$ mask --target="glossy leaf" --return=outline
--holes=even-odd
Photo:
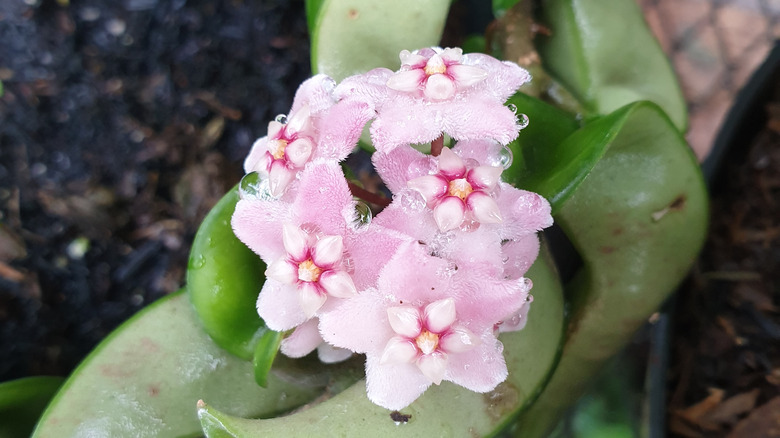
[[[267,387],[268,381],[268,375],[276,357],[283,339],[283,333],[271,330],[267,330],[259,340],[256,345],[253,360],[254,375],[256,383],[262,387]]]
[[[413,404],[392,416],[390,411],[373,404],[367,399],[365,385],[362,381],[329,400],[289,416],[263,420],[248,420],[226,414],[215,406],[205,405],[198,410],[207,437],[238,437],[245,438],[264,437],[319,436],[325,431],[332,436],[394,436],[417,437],[448,436],[490,436],[499,432],[523,409],[532,403],[543,387],[558,357],[559,341],[563,334],[563,304],[559,279],[545,250],[526,276],[534,280],[533,294],[535,298],[526,328],[522,331],[501,335],[509,371],[509,378],[494,391],[486,394],[475,393],[447,382],[431,387]],[[408,422],[404,422],[403,417],[408,416]]]
[[[196,403],[200,398],[206,398],[221,409],[236,415],[251,417],[264,417],[277,415],[301,405],[320,395],[331,378],[326,369],[317,373],[309,370],[309,380],[290,378],[290,371],[283,367],[275,368],[268,377],[267,390],[253,383],[253,368],[251,363],[237,358],[215,345],[203,331],[185,294],[179,293],[152,304],[116,330],[85,359],[67,381],[46,410],[35,431],[35,438],[57,438],[97,436],[126,437],[164,436],[169,437],[193,436],[201,430],[195,413]]]
[[[403,0],[368,2],[361,0],[307,0],[307,13],[316,14],[316,18],[309,16],[311,42],[311,65],[314,73],[324,73],[339,81],[348,76],[379,67],[385,67],[396,70],[400,67],[399,54],[402,49],[413,50],[439,44],[451,0]]]
[[[230,222],[235,206],[239,199],[238,190],[234,187],[218,202],[204,219],[193,241],[187,273],[187,289],[192,303],[206,333],[220,346],[236,356],[248,360],[254,358],[256,341],[268,330],[257,313],[255,302],[264,282],[265,265],[257,256],[235,237]]]
[[[522,0],[492,0],[492,7],[494,16],[499,17],[503,16],[507,11]]]
[[[641,102],[627,106],[589,126],[600,126],[602,138],[611,138],[600,160],[554,217],[583,259],[584,267],[566,287],[567,295],[572,297],[570,322],[562,358],[551,381],[540,398],[519,422],[518,436],[529,438],[545,436],[567,406],[579,396],[592,377],[609,357],[617,353],[684,278],[702,246],[707,230],[708,205],[705,185],[697,162],[689,147],[671,121],[659,107],[649,102]]]
[[[64,381],[61,377],[40,376],[19,379],[11,381],[0,383],[0,438],[24,438],[29,437],[39,417],[47,405]]]
[[[598,114],[608,114],[625,105],[636,101],[649,100],[659,105],[669,116],[678,130],[684,131],[687,125],[686,106],[669,61],[648,29],[641,11],[635,0],[594,1],[590,0],[550,0],[541,3],[541,13],[543,21],[551,30],[551,36],[539,38],[539,50],[545,69],[562,82],[583,102]]]

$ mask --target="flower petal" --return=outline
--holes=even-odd
[[[322,269],[330,269],[342,260],[344,252],[343,238],[340,236],[326,236],[317,241],[317,242],[312,250],[311,257],[315,264]]]
[[[286,134],[291,136],[298,133],[302,133],[311,128],[310,124],[311,116],[310,108],[308,104],[304,104],[288,118],[288,122],[286,126]]]
[[[440,342],[440,346],[446,353],[461,353],[471,350],[481,343],[481,339],[472,332],[464,327],[458,326],[441,338]]]
[[[246,174],[254,171],[266,170],[263,165],[264,163],[264,157],[267,149],[268,137],[262,137],[256,140],[252,146],[244,162],[244,170]]]
[[[474,348],[466,352],[448,355],[449,363],[445,378],[454,383],[476,392],[483,393],[493,390],[497,385],[505,380],[508,374],[506,365],[503,355],[503,346],[492,334],[492,329],[488,329],[481,337],[481,343]]]
[[[259,315],[270,329],[277,331],[284,331],[289,330],[303,323],[307,318],[302,311],[298,302],[296,290],[296,286],[286,285],[269,278],[265,282],[258,298],[256,306]]]
[[[446,196],[440,204],[435,207],[433,211],[434,218],[438,226],[441,231],[448,231],[459,227],[463,221],[465,213],[465,205],[459,198],[452,196]]]
[[[473,66],[456,64],[457,65],[452,65],[448,68],[447,72],[455,81],[459,88],[463,88],[471,86],[486,79],[488,75],[488,72],[478,67]]]
[[[289,262],[286,257],[281,257],[269,265],[268,266],[265,272],[265,276],[284,284],[294,284],[298,279],[298,266]]]
[[[456,317],[456,312],[455,303],[453,298],[448,298],[446,299],[438,300],[427,305],[424,310],[424,320],[427,326],[428,330],[434,333],[441,333],[448,329],[455,321]]]
[[[289,162],[296,168],[302,168],[311,157],[314,145],[310,138],[306,137],[300,137],[289,144],[285,149],[285,154]]]
[[[444,377],[448,362],[448,355],[441,353],[433,353],[431,354],[423,355],[418,358],[416,363],[418,367],[425,377],[426,377],[434,384],[439,385]]]
[[[424,94],[427,98],[438,101],[452,98],[456,92],[456,86],[454,80],[443,74],[434,74],[427,79],[424,90]]]
[[[501,223],[503,219],[497,203],[491,196],[483,192],[475,191],[466,199],[466,203],[476,219],[481,223],[485,224],[496,223]]]
[[[357,294],[357,290],[351,277],[348,273],[341,271],[335,271],[331,270],[323,273],[320,277],[319,282],[323,289],[330,295],[339,298],[349,298]]]
[[[471,185],[480,188],[493,189],[500,180],[500,177],[503,171],[501,167],[485,165],[486,166],[479,166],[470,170],[467,175],[467,179]]]
[[[436,200],[446,194],[448,186],[447,182],[443,177],[436,175],[425,175],[420,177],[409,180],[407,184],[409,188],[413,189],[420,193],[425,200],[427,204],[431,205]]]
[[[394,332],[398,334],[409,338],[413,338],[419,335],[421,331],[421,322],[420,313],[418,309],[414,307],[404,306],[399,306],[397,307],[391,307],[387,308],[388,321]]]
[[[422,69],[410,69],[412,70],[402,71],[396,73],[387,80],[387,87],[398,91],[407,92],[412,92],[418,90],[426,75]]]
[[[282,227],[282,236],[284,247],[293,260],[299,263],[305,261],[308,257],[308,244],[307,246],[308,235],[298,227],[290,223],[284,223]]]
[[[282,195],[292,180],[294,179],[296,172],[287,168],[281,159],[272,163],[269,173],[269,191],[273,197],[278,197]]]
[[[417,355],[417,349],[414,343],[403,337],[395,336],[389,340],[381,356],[380,364],[397,363],[412,363],[415,359]]]
[[[347,349],[332,346],[332,345],[323,342],[317,348],[317,352],[319,360],[324,363],[334,363],[341,362],[350,358],[353,354],[353,352]]]
[[[327,299],[327,294],[321,292],[318,286],[312,283],[306,282],[301,282],[298,287],[298,297],[300,306],[307,318],[313,317],[319,309],[320,309]]]
[[[462,178],[465,174],[467,169],[462,159],[454,152],[450,149],[445,147],[439,156],[438,164],[438,168],[441,173],[451,179]]]
[[[318,318],[312,318],[295,328],[292,334],[282,340],[280,347],[282,353],[289,357],[295,358],[299,358],[307,355],[319,346],[323,342],[318,329]]]
[[[369,400],[378,405],[388,409],[396,410],[403,409],[416,400],[431,384],[430,380],[423,375],[415,364],[379,364],[380,357],[367,356],[366,365],[366,387]]]

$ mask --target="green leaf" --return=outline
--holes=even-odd
[[[567,139],[579,129],[579,124],[573,116],[566,112],[540,100],[522,93],[517,93],[508,100],[508,104],[516,106],[518,114],[525,114],[529,121],[528,126],[520,131],[518,138],[508,145],[514,157],[511,166],[502,175],[503,179],[519,188],[537,192],[550,201],[554,212],[558,210],[576,184],[574,180],[577,175],[584,177],[594,165],[604,145],[598,142],[578,143],[576,137],[572,142]]]
[[[18,438],[29,437],[38,419],[46,406],[62,384],[64,379],[60,377],[39,376],[19,379],[11,381],[0,383],[0,438]]]
[[[277,366],[269,373],[266,390],[254,384],[252,364],[227,353],[216,345],[203,331],[185,294],[179,293],[151,305],[118,328],[81,363],[46,410],[35,431],[35,438],[55,438],[97,436],[125,437],[148,436],[182,437],[195,435],[201,431],[195,412],[197,400],[204,398],[230,414],[256,418],[274,416],[306,403],[321,394],[331,379],[331,371],[320,366],[320,371],[307,370],[307,379],[290,377],[295,370]]]
[[[262,387],[267,387],[267,379],[275,358],[279,350],[281,342],[284,337],[283,333],[271,330],[267,330],[256,344],[253,360],[254,375],[256,383]]]
[[[558,278],[546,249],[526,276],[534,281],[533,293],[535,298],[526,328],[522,331],[502,334],[500,338],[503,344],[510,377],[494,391],[486,394],[479,394],[447,382],[431,387],[413,404],[403,410],[393,419],[390,411],[373,404],[367,399],[365,385],[362,381],[327,401],[292,415],[264,420],[249,420],[230,415],[215,407],[203,405],[198,410],[206,437],[297,437],[320,436],[326,431],[329,436],[392,436],[421,437],[444,436],[491,436],[504,429],[518,413],[532,403],[544,386],[558,358],[559,342],[563,334],[563,302]],[[408,422],[397,424],[403,415],[408,415]]]
[[[404,0],[369,2],[361,0],[309,0],[306,11],[316,15],[316,19],[309,15],[311,42],[311,62],[314,73],[324,73],[339,81],[348,76],[379,67],[385,67],[395,70],[401,65],[398,56],[402,49],[413,50],[439,44],[451,0]]]
[[[706,238],[708,211],[706,188],[696,159],[684,139],[664,112],[652,102],[639,102],[622,108],[584,128],[596,126],[604,139],[609,139],[599,160],[562,206],[555,219],[583,259],[584,267],[566,287],[567,296],[572,297],[569,327],[561,361],[544,393],[519,422],[518,435],[526,438],[543,437],[557,421],[561,414],[583,391],[586,385],[608,358],[616,354],[686,276]]]
[[[510,9],[522,0],[492,0],[492,6],[493,12],[495,17],[501,17]]]
[[[215,206],[204,219],[193,241],[187,273],[187,287],[191,301],[206,333],[221,347],[241,358],[251,360],[255,353],[255,343],[268,330],[256,311],[256,300],[264,282],[265,265],[254,253],[235,237],[230,221],[239,198],[238,189],[233,187]]]
[[[552,31],[551,37],[540,37],[538,47],[545,69],[562,82],[583,102],[598,114],[607,114],[629,103],[642,100],[652,100],[667,113],[679,131],[684,131],[687,125],[687,115],[685,103],[669,61],[647,27],[640,9],[635,0],[594,1],[588,0],[549,0],[541,3],[541,13],[543,20]]]

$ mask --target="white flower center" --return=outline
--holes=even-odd
[[[446,65],[440,55],[437,54],[428,60],[424,69],[426,75],[431,76],[435,74],[441,74],[446,73],[447,69]]]
[[[471,184],[464,178],[459,178],[449,182],[448,193],[451,196],[455,196],[459,198],[464,201],[473,191]]]
[[[298,269],[298,280],[306,282],[317,282],[323,270],[317,266],[311,259],[309,259],[299,264]]]
[[[417,346],[423,354],[430,354],[435,351],[438,347],[439,343],[439,335],[424,329],[417,337],[415,340]]]

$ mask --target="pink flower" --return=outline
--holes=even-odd
[[[463,160],[448,148],[444,148],[438,160],[438,170],[435,174],[418,177],[409,181],[408,186],[421,194],[429,207],[433,209],[434,218],[440,230],[447,231],[460,227],[465,223],[499,223],[503,221],[499,207],[490,193],[496,186],[503,171],[502,167],[466,165]]]
[[[332,95],[335,85],[332,79],[324,75],[317,75],[303,83],[298,90],[289,116],[281,116],[269,123],[267,136],[257,139],[244,163],[246,173],[255,171],[268,178],[270,194],[275,197],[281,196],[305,165],[313,159],[322,158],[339,161],[344,159],[355,146],[365,124],[375,114],[367,103],[358,100],[346,99],[337,103]]]
[[[369,288],[320,316],[320,331],[324,339],[333,345],[367,355],[366,370],[368,396],[373,402],[389,409],[400,409],[411,403],[431,385],[446,380],[478,392],[490,391],[506,378],[507,372],[502,353],[503,347],[494,334],[494,325],[520,309],[528,293],[529,284],[524,280],[500,280],[478,269],[451,271],[449,261],[428,255],[425,245],[409,241],[401,247],[380,273],[376,288]]]
[[[338,98],[362,99],[375,107],[377,116],[371,126],[372,141],[379,152],[387,152],[401,145],[429,143],[445,133],[457,140],[490,138],[504,145],[516,138],[520,129],[515,113],[502,104],[523,84],[531,79],[529,73],[512,62],[503,62],[489,56],[480,54],[462,55],[460,49],[429,48],[413,52],[402,51],[400,57],[403,64],[399,73],[385,69],[377,69],[345,79],[334,92]]]
[[[303,229],[288,223],[283,225],[283,242],[287,254],[270,264],[266,272],[267,277],[283,284],[294,286],[297,290],[300,305],[305,315],[310,319],[323,306],[328,295],[340,298],[348,298],[355,295],[357,291],[344,263],[344,244],[341,236],[322,235],[311,229]]]

